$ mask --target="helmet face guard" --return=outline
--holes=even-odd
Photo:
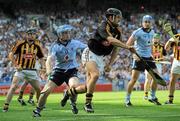
[[[29,28],[31,29],[27,29],[26,33],[28,36],[28,40],[33,40],[37,38],[37,30],[35,29]]]
[[[111,8],[107,9],[105,13],[106,17],[111,23],[114,27],[116,27],[120,24],[118,24],[121,18],[122,18],[122,14],[120,10],[115,8]],[[120,18],[118,22],[117,19],[115,22],[115,18],[116,18],[119,17]],[[108,17],[112,16],[112,17],[111,21],[110,18]]]
[[[36,29],[29,29],[25,32],[28,34],[36,34]]]

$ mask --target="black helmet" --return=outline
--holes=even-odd
[[[122,18],[122,14],[120,10],[115,8],[109,8],[107,9],[105,15],[106,13],[106,17],[111,16],[109,15],[121,16]]]

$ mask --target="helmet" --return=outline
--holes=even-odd
[[[62,26],[57,27],[56,31],[58,35],[64,32],[71,31],[75,29],[73,26],[66,24],[64,25],[60,25]]]
[[[115,8],[109,8],[107,9],[105,15],[106,13],[106,17],[108,17],[110,15],[121,16],[122,18],[122,14],[120,10]]]
[[[26,33],[29,34],[36,34],[37,30],[33,28],[28,28],[30,29],[27,29]]]
[[[153,19],[152,16],[148,15],[145,15],[145,17],[144,15],[142,21],[145,22],[143,21],[148,21],[152,22]]]
[[[156,33],[155,33],[153,37],[155,39],[160,39],[161,38],[160,34]]]

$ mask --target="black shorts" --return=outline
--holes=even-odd
[[[145,71],[146,67],[143,63],[142,61],[137,61],[133,60],[132,69],[137,70],[143,72]],[[151,61],[153,61],[153,58],[152,57],[148,58],[142,57],[146,62],[149,66],[150,67],[153,69],[156,69],[157,68],[155,64],[156,63]]]
[[[77,77],[77,71],[79,71],[75,68],[67,70],[61,69],[53,69],[53,70],[49,77],[49,80],[53,81],[57,86],[59,86],[65,82],[67,85],[68,83],[70,78],[73,77]]]

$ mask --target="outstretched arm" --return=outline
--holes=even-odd
[[[50,55],[50,56],[47,57],[46,64],[46,73],[47,75],[51,73],[53,68],[54,63],[53,65],[54,61],[54,57]]]
[[[126,45],[131,46],[133,45],[135,40],[133,36],[134,35],[131,35],[126,44]]]
[[[111,57],[109,62],[105,67],[105,71],[108,72],[112,69],[111,68],[112,65],[115,61],[117,57],[119,50],[119,48],[117,47],[115,47],[112,52]]]
[[[109,43],[115,46],[122,47],[122,48],[129,49],[130,47],[126,45],[122,42],[115,38],[111,36],[107,37],[108,42],[111,42]]]

